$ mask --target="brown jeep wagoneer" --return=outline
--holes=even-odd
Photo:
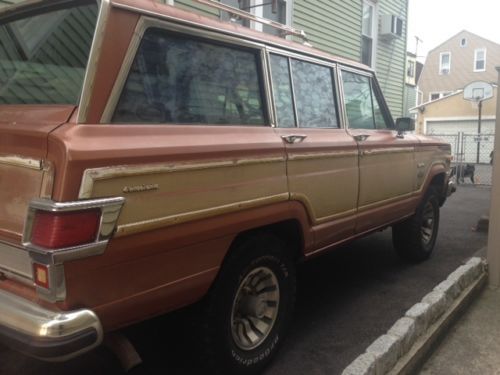
[[[258,373],[276,352],[291,321],[295,295],[295,264],[359,237],[392,225],[394,248],[406,259],[419,262],[429,257],[436,241],[440,207],[452,190],[449,184],[450,146],[435,139],[404,133],[414,127],[409,118],[393,121],[372,70],[363,65],[325,54],[307,45],[197,15],[149,0],[28,1],[0,10],[0,341],[39,359],[64,361],[99,345],[105,335],[123,327],[202,300],[202,331],[206,354],[213,371],[228,374]]]

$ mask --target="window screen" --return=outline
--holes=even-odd
[[[230,47],[174,34],[158,29],[147,29],[139,48],[115,111],[112,121],[124,123],[164,123],[197,124],[265,125],[265,119],[260,78],[259,59],[259,52]]]

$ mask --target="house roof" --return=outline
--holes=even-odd
[[[428,54],[438,49],[443,45],[447,43],[459,35],[463,33],[468,33],[466,34],[472,35],[476,37],[484,40],[497,45],[500,49],[500,44],[489,39],[483,37],[477,34],[471,32],[467,30],[464,29],[459,32],[455,34],[451,37],[446,40],[437,46],[430,50],[429,50]]]

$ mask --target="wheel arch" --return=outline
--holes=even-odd
[[[447,174],[445,170],[440,169],[434,174],[430,180],[428,187],[424,190],[426,191],[430,188],[434,188],[438,195],[439,205],[442,206],[446,200],[447,194],[447,182],[448,178]]]

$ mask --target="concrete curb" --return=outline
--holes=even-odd
[[[377,375],[388,374],[395,375],[411,373],[417,369],[422,360],[439,338],[444,331],[453,321],[461,310],[485,284],[487,267],[486,262],[480,258],[474,257],[449,275],[447,279],[438,285],[418,303],[413,306],[390,328],[388,332],[377,339],[367,348],[365,353],[356,358],[351,364],[344,369],[341,375]]]

